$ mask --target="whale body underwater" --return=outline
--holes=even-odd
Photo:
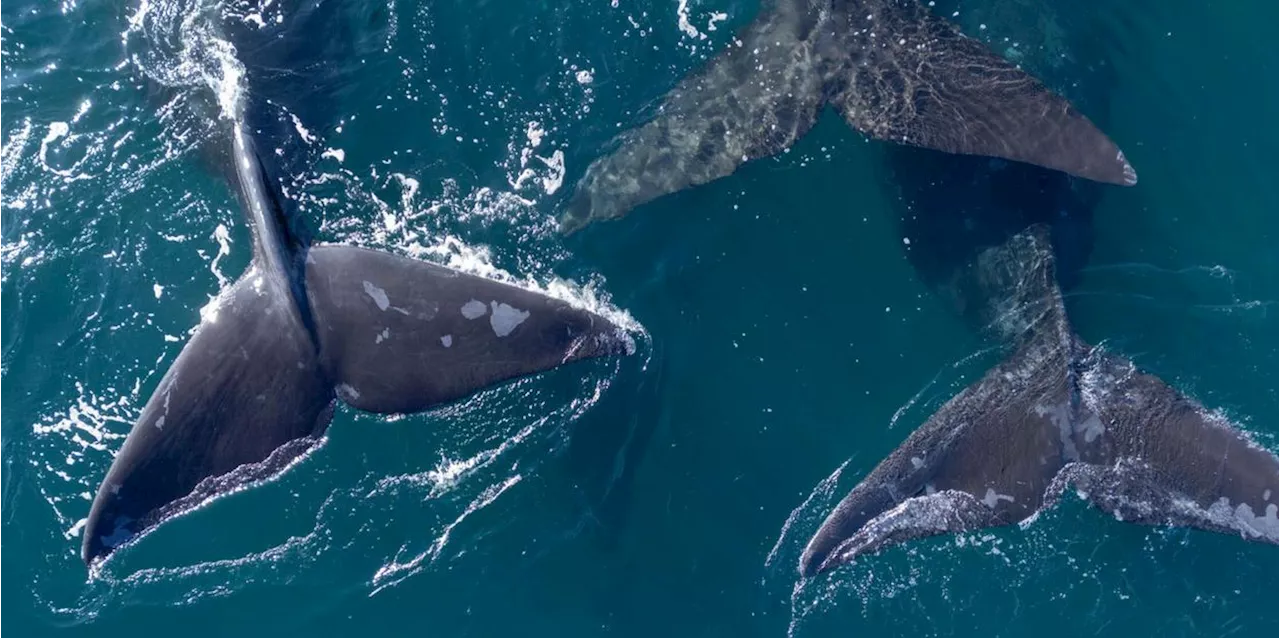
[[[277,153],[261,153],[259,136],[266,129],[289,131],[292,125],[253,89],[254,69],[250,69],[212,153],[235,191],[253,234],[253,257],[247,271],[222,291],[155,389],[109,469],[95,497],[85,525],[81,556],[91,566],[165,521],[248,484],[276,476],[317,444],[331,420],[336,400],[372,413],[409,414],[452,402],[498,383],[589,358],[633,354],[636,343],[627,331],[602,316],[547,295],[418,260],[354,246],[312,244],[297,214],[296,203],[282,192]]]
[[[653,119],[616,137],[611,152],[591,162],[559,220],[562,231],[571,233],[594,221],[616,218],[664,195],[731,175],[743,163],[783,152],[808,132],[823,109],[830,106],[853,128],[872,139],[954,153],[995,157],[1028,163],[1111,184],[1136,185],[1137,175],[1119,148],[1067,100],[915,0],[764,0],[760,13],[720,53],[665,94]]]
[[[838,503],[805,546],[797,569],[807,578],[883,548],[917,538],[1026,521],[1053,503],[1072,485],[1098,508],[1126,522],[1192,527],[1277,544],[1280,467],[1276,455],[1258,446],[1242,431],[1119,355],[1086,343],[1073,332],[1063,304],[1051,228],[1033,213],[1018,231],[947,272],[947,286],[984,330],[1012,352],[1006,360],[945,404]],[[616,218],[665,195],[730,175],[744,162],[780,153],[806,133],[823,107],[833,106],[855,130],[888,143],[888,162],[935,200],[924,207],[944,208],[973,194],[966,183],[955,193],[936,186],[988,171],[989,157],[1015,161],[988,196],[1019,198],[1019,182],[1039,183],[1040,192],[1070,189],[1070,178],[1131,187],[1137,174],[1116,145],[1065,99],[913,0],[848,0],[818,3],[802,0],[772,1],[721,53],[669,91],[652,119],[616,137],[611,151],[588,166],[559,222],[562,232],[573,233],[594,221]],[[912,215],[956,213],[916,208]],[[1046,205],[1035,196],[1021,206]]]

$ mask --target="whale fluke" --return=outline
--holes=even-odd
[[[611,152],[591,163],[560,218],[561,232],[574,232],[594,220],[620,217],[635,207],[672,192],[727,176],[747,161],[778,154],[805,134],[828,103],[838,110],[851,126],[875,139],[956,153],[992,156],[1039,165],[1097,181],[1129,185],[1136,183],[1136,173],[1117,146],[1062,97],[913,0],[844,0],[833,3],[779,0],[768,6],[718,55],[667,93],[654,119],[617,137]]]
[[[307,254],[306,282],[319,342],[317,349],[282,283],[255,266],[220,295],[155,390],[104,479],[85,526],[82,556],[89,563],[152,527],[215,496],[279,473],[315,443],[328,426],[335,396],[358,409],[380,413],[413,413],[453,401],[495,384],[590,357],[633,353],[632,337],[605,318],[546,295],[428,263],[368,249],[333,245],[312,247]]]
[[[979,41],[963,35],[955,25],[936,16],[915,0],[866,4],[875,12],[861,15],[844,12],[843,47],[855,51],[856,60],[828,82],[832,103],[852,127],[876,139],[959,154],[991,156],[1028,163],[1105,183],[1133,186],[1137,175],[1118,147],[1065,99]],[[870,28],[880,35],[869,40],[858,34]]]
[[[84,529],[82,557],[89,565],[159,524],[212,498],[279,474],[317,443],[330,422],[335,397],[358,409],[380,413],[413,413],[456,400],[492,385],[586,358],[633,353],[635,345],[628,333],[602,316],[540,293],[436,265],[373,250],[337,245],[311,245],[294,203],[282,190],[274,154],[260,154],[249,121],[266,118],[263,101],[240,97],[228,127],[229,143],[221,156],[254,235],[253,259],[248,270],[203,311],[202,322],[157,386],[113,462],[93,502]]]
[[[1276,544],[1280,470],[1276,456],[1254,444],[1243,432],[1120,356],[1086,344],[1071,331],[1053,273],[1053,257],[1044,226],[1037,226],[982,254],[964,278],[986,298],[1008,300],[991,307],[991,326],[1015,344],[1013,354],[941,407],[882,462],[836,506],[806,546],[798,570],[807,577],[895,544],[920,537],[1017,523],[1052,505],[1069,486],[1086,493],[1092,504],[1126,522],[1182,526],[1239,535],[1250,540]]]
[[[698,72],[683,79],[664,98],[659,111],[652,120],[619,136],[611,153],[594,161],[581,179],[560,222],[561,232],[572,232],[594,220],[621,217],[635,207],[672,192],[730,175],[745,161],[771,156],[789,147],[812,128],[823,100],[823,77],[816,73],[819,61],[812,42],[817,22],[807,8],[783,1],[772,11],[764,11],[738,35],[741,45],[730,45]]]

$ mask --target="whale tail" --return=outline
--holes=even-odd
[[[1034,164],[1102,182],[1132,185],[1137,175],[1118,147],[1068,102],[1028,74],[913,0],[887,0],[870,6],[782,1],[763,11],[726,49],[667,93],[654,119],[618,137],[613,151],[591,163],[559,220],[562,232],[574,232],[594,220],[614,218],[658,197],[729,175],[744,162],[777,154],[792,145],[810,129],[822,108],[830,103],[852,127],[875,139],[955,153],[990,156]]]
[[[1280,469],[1275,455],[1255,445],[1245,433],[1122,357],[1085,344],[1070,329],[1053,271],[1053,255],[1043,226],[1037,226],[980,256],[964,280],[986,298],[1010,300],[991,309],[991,327],[1016,344],[1012,355],[947,402],[840,501],[807,544],[798,567],[802,575],[811,576],[890,546],[918,538],[1020,522],[1053,504],[1072,485],[1097,507],[1126,522],[1189,527],[1239,535],[1249,540],[1276,543]]]
[[[89,564],[174,516],[192,509],[209,499],[277,475],[317,443],[329,423],[335,396],[355,408],[380,413],[413,413],[446,403],[509,379],[546,370],[581,359],[634,352],[632,337],[607,319],[548,296],[481,277],[382,252],[346,246],[314,246],[306,256],[307,293],[319,342],[318,349],[295,310],[288,290],[256,265],[219,296],[149,399],[99,489],[84,529],[82,557]]]
[[[94,500],[84,530],[82,557],[89,564],[162,523],[213,498],[280,473],[317,443],[330,421],[335,397],[357,409],[379,413],[414,413],[447,403],[502,382],[591,357],[631,354],[635,347],[630,335],[606,318],[547,295],[443,267],[374,250],[332,245],[311,245],[277,177],[278,167],[266,165],[246,124],[243,104],[231,128],[227,170],[253,231],[254,251],[250,268],[203,312],[202,322],[157,386],[112,464]]]

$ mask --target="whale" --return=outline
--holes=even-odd
[[[1072,330],[1062,293],[1077,284],[1092,249],[1094,212],[1107,186],[1027,163],[1006,162],[898,145],[884,145],[881,183],[898,210],[905,251],[919,278],[976,333],[1008,356],[996,366],[944,404],[838,502],[805,545],[798,567],[801,577],[812,577],[895,545],[930,536],[1029,522],[1072,490],[1084,495],[1092,505],[1124,522],[1183,527],[1238,535],[1250,541],[1277,543],[1278,458],[1221,414],[1210,410],[1119,354],[1085,342]],[[1087,51],[1093,68],[1085,75],[1068,68],[1074,100],[1104,114],[1115,77],[1087,43],[1077,42],[1071,51]]]
[[[837,503],[805,546],[797,568],[803,577],[812,577],[891,546],[920,538],[1031,521],[1072,488],[1099,509],[1124,522],[1190,528],[1237,535],[1249,541],[1277,544],[1278,458],[1233,424],[1107,348],[1088,344],[1072,330],[1055,275],[1055,259],[1047,225],[1038,223],[1000,245],[981,252],[956,285],[970,288],[973,296],[994,300],[987,308],[991,328],[1006,340],[1009,356],[944,404]]]
[[[779,154],[805,135],[828,105],[852,127],[871,139],[958,154],[985,156],[1032,164],[1107,184],[1136,185],[1137,173],[1118,146],[1062,96],[915,0],[767,0],[758,15],[718,54],[667,92],[652,119],[615,137],[609,150],[589,164],[558,220],[560,231],[570,235],[595,221],[613,219],[662,196],[728,176],[746,162]]]
[[[169,520],[214,499],[280,475],[321,443],[338,403],[377,414],[411,414],[459,400],[500,383],[591,358],[632,354],[636,346],[629,332],[604,316],[542,293],[422,261],[363,247],[313,242],[300,215],[298,201],[281,187],[287,163],[296,159],[276,149],[291,148],[284,136],[295,129],[286,114],[253,89],[266,73],[284,74],[266,64],[247,69],[235,87],[233,104],[219,115],[220,131],[205,158],[215,160],[234,191],[252,234],[253,256],[246,270],[203,311],[201,321],[154,389],[106,473],[84,524],[81,556],[90,569]],[[270,26],[260,33],[265,42],[282,41]]]

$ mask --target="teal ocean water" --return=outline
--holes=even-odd
[[[327,1],[297,49],[237,52],[282,71],[274,100],[295,115],[296,189],[316,234],[552,288],[631,317],[643,332],[637,357],[578,364],[502,386],[428,414],[387,419],[340,407],[323,447],[281,477],[172,521],[89,576],[79,557],[81,525],[114,453],[211,298],[249,263],[250,238],[235,200],[202,151],[222,62],[202,38],[216,18],[252,25],[295,19],[290,3],[171,0],[11,1],[0,9],[2,63],[3,551],[0,618],[13,635],[618,636],[1149,636],[1276,635],[1277,549],[1220,534],[1124,525],[1071,497],[1029,525],[913,541],[801,584],[794,567],[805,542],[835,502],[941,404],[1000,358],[923,281],[882,170],[885,151],[828,114],[790,152],[563,239],[553,224],[578,178],[618,131],[645,121],[670,86],[731,40],[759,9],[747,0]],[[1074,99],[1122,146],[1141,177],[1136,188],[1105,188],[1093,216],[1093,244],[1066,299],[1076,329],[1228,416],[1273,452],[1277,445],[1277,173],[1275,4],[938,0],[935,8]],[[321,78],[312,92],[291,77]]]

